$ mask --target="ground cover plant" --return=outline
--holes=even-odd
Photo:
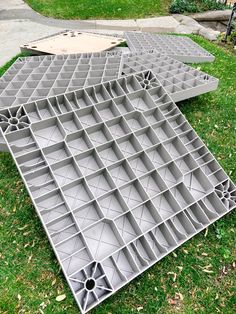
[[[190,314],[235,313],[236,251],[235,245],[236,231],[236,212],[234,211],[215,223],[159,262],[92,311],[91,314],[115,314],[146,313],[150,314],[159,313],[164,314],[179,313]],[[19,313],[73,314],[78,313],[78,309],[61,272],[59,266],[29,197],[12,159],[9,153],[0,153],[0,313],[14,314]],[[219,78],[220,84],[217,91],[188,100],[179,104],[181,110],[204,141],[231,178],[236,182],[236,87],[235,69],[236,65],[236,58],[228,52],[197,36],[190,37],[216,56],[216,62],[194,66]],[[10,66],[11,62],[4,67],[0,69],[0,76]]]
[[[229,8],[229,6],[225,4],[225,1],[209,0],[172,0],[171,4],[170,5],[170,13],[179,13],[177,14],[184,13],[193,13],[206,11],[215,10],[223,10]]]

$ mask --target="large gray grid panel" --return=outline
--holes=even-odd
[[[82,314],[90,310],[159,260],[216,220],[236,207],[236,188],[161,85],[152,72],[146,71],[140,73],[71,92],[0,111],[1,120],[0,125],[8,146],[26,186]]]
[[[187,37],[183,36],[170,35],[156,34],[140,32],[126,32],[125,36],[128,46],[131,51],[135,51],[148,50],[154,49],[161,53],[165,54],[182,62],[187,63],[193,63],[210,62],[214,61],[215,57],[196,43],[191,39]]]

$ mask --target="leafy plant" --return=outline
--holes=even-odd
[[[193,13],[211,10],[222,10],[228,8],[229,8],[229,6],[221,2],[214,0],[173,0],[171,4],[169,9],[170,13],[185,13],[183,12]]]

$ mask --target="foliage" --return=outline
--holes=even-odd
[[[228,8],[228,6],[221,2],[216,0],[173,0],[171,4],[169,9],[170,13],[179,13],[177,14],[189,12],[187,13],[193,13],[211,10],[222,10]]]

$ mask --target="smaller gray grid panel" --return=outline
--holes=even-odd
[[[195,132],[152,72],[146,71],[140,73],[71,92],[0,111],[0,126],[10,151],[26,186],[77,303],[82,313],[87,312],[153,265],[176,248],[227,213],[236,208],[236,187]]]
[[[189,66],[177,60],[154,51],[152,52],[137,52],[123,55],[122,60],[122,74],[128,75],[126,74],[134,73],[145,70],[151,70],[156,76],[168,93],[172,98],[174,102],[177,102],[191,98],[217,89],[219,82],[219,80],[199,70]]]
[[[187,37],[183,36],[170,35],[156,34],[136,32],[125,32],[125,38],[129,47],[131,51],[140,51],[145,50],[147,51],[153,49],[161,53],[165,54],[182,62],[189,63],[214,62],[215,57],[196,43],[191,39]]]

